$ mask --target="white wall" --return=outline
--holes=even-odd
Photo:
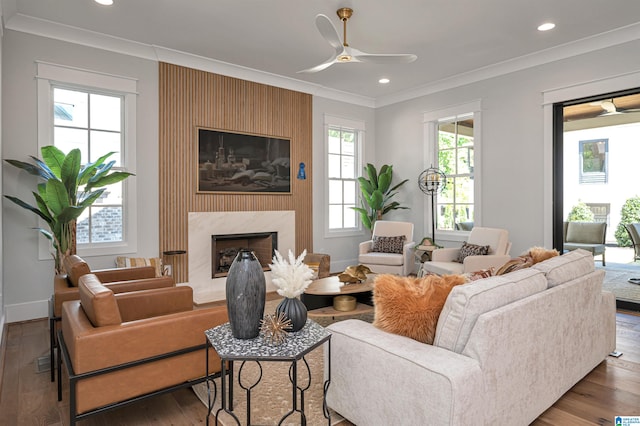
[[[3,76],[2,67],[3,60],[2,62],[3,51],[2,47],[3,41],[3,30],[0,25],[0,160],[3,159],[2,138],[2,92],[2,74]],[[4,283],[2,274],[0,272],[0,345],[3,344],[2,339],[4,326],[5,322]],[[4,271],[3,264],[3,251],[4,241],[2,229],[3,227],[3,209],[0,207],[0,241],[2,242],[0,245],[0,271]],[[2,184],[3,162],[1,160],[0,162],[0,188],[2,188]],[[3,16],[2,5],[0,5],[0,20]]]
[[[509,229],[513,245],[511,254],[518,255],[534,245],[544,245],[545,238],[550,240],[552,229],[544,225],[544,204],[551,196],[543,181],[545,173],[550,174],[551,170],[545,159],[545,117],[543,113],[543,92],[550,90],[612,77],[640,70],[639,40],[548,64],[443,91],[408,101],[376,109],[376,160],[394,163],[414,172],[412,177],[414,182],[420,172],[428,166],[423,159],[424,153],[422,113],[479,99],[482,103],[482,186],[480,204],[484,226],[503,227]],[[411,211],[411,218],[416,225],[416,234],[425,233],[426,204],[416,203]],[[425,198],[416,185],[409,185],[413,198],[424,202]]]
[[[640,188],[632,182],[637,182],[637,160],[640,156],[640,122],[622,125],[602,127],[566,132],[564,134],[563,146],[564,150],[564,211],[563,218],[566,220],[572,208],[580,201],[589,204],[610,204],[606,242],[616,244],[615,233],[621,221],[621,210],[624,204],[629,198],[640,196]],[[579,179],[580,174],[579,145],[581,140],[608,139],[608,178],[607,183],[593,184],[580,184]]]
[[[325,232],[326,226],[326,214],[325,210],[326,200],[326,164],[324,116],[328,114],[338,117],[366,123],[363,150],[364,158],[363,165],[368,162],[375,163],[375,113],[373,108],[357,106],[316,96],[313,97],[313,232],[314,252],[331,254],[331,272],[341,272],[349,265],[357,264],[358,246],[359,242],[370,239],[370,232],[366,229],[358,235],[338,237],[328,237]]]
[[[3,40],[3,123],[2,135],[4,141],[2,158],[27,160],[29,155],[39,156],[36,127],[37,122],[35,64],[37,60],[135,78],[139,79],[137,109],[137,158],[136,177],[138,200],[137,208],[138,212],[138,252],[134,255],[145,256],[157,256],[159,252],[158,179],[158,63],[13,31],[6,31]],[[31,228],[37,225],[35,216],[3,198],[4,221],[3,226],[4,255],[3,260],[4,303],[8,322],[12,322],[48,316],[47,301],[52,294],[53,260],[38,260],[38,238],[44,238]],[[36,179],[12,167],[3,167],[3,194],[15,195],[26,200],[32,200],[30,191],[35,187]],[[115,256],[87,257],[88,264],[95,269],[114,266]]]

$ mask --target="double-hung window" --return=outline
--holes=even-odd
[[[360,151],[364,134],[364,123],[329,116],[325,117],[327,174],[328,183],[327,188],[327,230],[329,234],[339,232],[359,231],[360,227],[357,213],[353,208],[357,206],[359,189],[357,179],[362,168]]]
[[[108,153],[113,152],[106,162],[114,162],[112,170],[135,172],[135,128],[136,84],[135,80],[50,64],[38,63],[38,90],[39,120],[38,137],[40,146],[53,145],[66,153],[76,148],[80,149],[82,165],[93,162]],[[136,251],[135,213],[135,183],[133,178],[107,186],[101,197],[78,218],[76,231],[77,252],[83,255],[112,254]]]
[[[476,208],[478,199],[479,179],[479,133],[480,102],[474,102],[445,110],[433,112],[425,115],[428,148],[426,162],[428,168],[431,164],[445,175],[445,185],[435,198],[436,206],[436,230],[441,231],[468,231],[479,222],[479,212]]]

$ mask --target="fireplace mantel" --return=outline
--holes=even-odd
[[[211,236],[218,234],[278,232],[278,251],[286,255],[290,249],[297,255],[295,244],[295,211],[244,211],[240,212],[188,212],[188,255],[189,275],[188,282],[182,284],[191,286],[194,291],[194,303],[199,304],[225,299],[225,293],[226,277],[211,278]],[[265,272],[267,292],[276,290],[270,279],[270,272]]]

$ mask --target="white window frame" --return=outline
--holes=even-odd
[[[438,164],[437,150],[438,144],[438,131],[439,123],[446,121],[452,121],[473,114],[474,127],[474,226],[481,226],[482,222],[481,184],[482,178],[482,143],[481,99],[428,112],[423,114],[425,145],[424,169]],[[436,240],[463,241],[467,239],[469,231],[451,230],[442,230],[436,229]],[[431,230],[431,197],[424,196],[424,203],[424,229]]]
[[[110,94],[124,97],[123,116],[124,126],[122,130],[123,148],[121,155],[122,169],[135,174],[136,164],[136,119],[137,97],[137,79],[113,75],[45,62],[36,62],[37,71],[38,139],[38,154],[42,147],[54,144],[53,133],[53,87],[63,86],[72,89]],[[118,242],[108,242],[77,245],[77,253],[83,257],[132,253],[137,252],[137,233],[136,178],[129,178],[122,182],[123,188],[123,240]],[[39,260],[51,259],[49,240],[39,238]]]
[[[329,182],[328,159],[329,154],[328,149],[328,142],[329,136],[328,132],[330,127],[337,127],[355,131],[357,135],[357,140],[355,146],[355,159],[356,197],[356,206],[360,205],[361,195],[357,178],[362,175],[364,154],[363,152],[365,133],[365,122],[361,121],[328,115],[324,114],[324,143],[325,181],[326,183],[324,196],[326,201],[324,210],[325,222],[324,228],[325,238],[352,236],[355,235],[362,235],[363,231],[363,227],[361,222],[357,216],[356,221],[357,227],[351,228],[329,229]]]

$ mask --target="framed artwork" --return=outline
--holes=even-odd
[[[197,164],[197,192],[254,193],[264,193],[291,194],[291,168],[290,163],[291,143],[290,139],[264,135],[250,134],[198,127],[197,132],[198,153]]]

